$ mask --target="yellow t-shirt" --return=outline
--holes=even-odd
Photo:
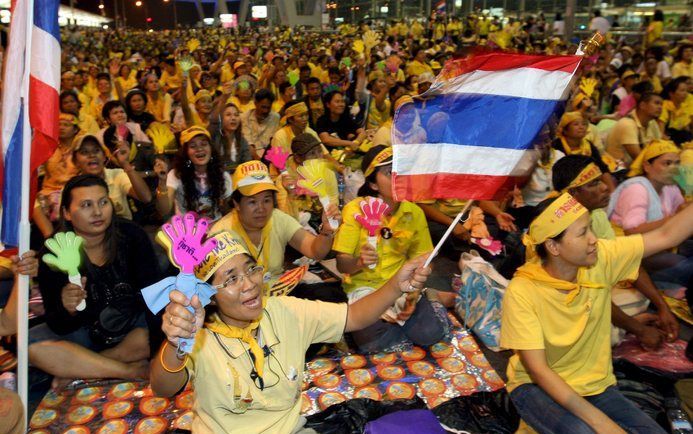
[[[286,247],[291,239],[301,227],[297,220],[285,213],[275,208],[270,219],[271,223],[271,231],[269,237],[269,244],[262,248],[262,245],[256,247],[256,249],[263,258],[265,254],[265,249],[268,249],[267,257],[268,263],[262,264],[268,274],[266,280],[270,285],[284,272],[284,258]],[[240,241],[243,246],[248,249],[245,240],[236,232],[238,228],[235,228],[232,224],[232,220],[231,213],[229,213],[214,224],[211,232],[212,234],[225,230],[230,232],[233,237]],[[254,258],[258,260],[262,258]]]
[[[240,100],[235,96],[233,96],[227,101],[237,106],[241,114],[251,110],[255,108],[254,100],[251,98],[248,103],[244,104],[242,104]]]
[[[433,72],[430,66],[421,62],[414,60],[408,64],[406,68],[406,72],[408,76],[418,76],[422,74],[427,72],[432,74]]]
[[[198,433],[224,433],[231,432],[254,433],[291,433],[298,425],[302,401],[301,396],[305,358],[305,352],[310,344],[320,342],[338,342],[346,327],[347,305],[304,300],[291,297],[270,297],[268,301],[258,328],[262,338],[260,344],[268,347],[271,351],[264,364],[264,390],[260,390],[251,380],[252,363],[249,354],[249,347],[239,339],[232,339],[216,335],[204,328],[197,334],[193,351],[188,358],[186,366],[196,392],[193,407],[192,431]],[[239,400],[234,396],[237,389],[240,393],[239,398],[251,397],[252,401],[245,411],[238,407]]]
[[[656,121],[652,120],[645,126],[643,126],[633,111],[631,114],[620,119],[608,133],[606,144],[606,150],[613,158],[623,161],[629,165],[632,159],[625,149],[623,145],[639,145],[642,147],[646,146],[650,141],[661,138],[661,133]]]
[[[466,204],[468,202],[464,200],[454,199],[440,199],[434,200],[422,201],[419,203],[432,206],[442,213],[451,218],[455,218]]]
[[[672,101],[666,99],[663,103],[662,112],[659,119],[666,127],[678,130],[685,130],[689,128],[691,121],[691,117],[693,117],[693,95],[688,94],[682,104],[677,109]]]
[[[425,216],[420,207],[410,202],[401,202],[397,210],[393,215],[383,218],[383,228],[389,228],[392,234],[391,239],[385,239],[378,235],[377,250],[379,261],[374,269],[366,268],[355,274],[345,277],[343,284],[344,290],[348,293],[360,287],[379,288],[393,276],[407,260],[421,255],[431,251],[433,247]],[[367,242],[368,232],[355,220],[355,214],[361,214],[360,205],[363,198],[357,197],[345,206],[342,213],[343,223],[339,228],[334,241],[333,248],[336,252],[359,256],[361,246]]]
[[[673,66],[671,70],[672,76],[673,79],[682,76],[693,77],[693,62],[686,63],[682,61],[676,62]]]
[[[589,268],[579,268],[578,281],[583,286],[567,293],[557,290],[555,286],[569,283],[552,277],[538,264],[528,263],[520,267],[508,286],[504,297],[502,311],[501,346],[512,350],[545,350],[548,365],[556,373],[580,396],[589,396],[601,393],[608,387],[616,383],[612,367],[610,338],[611,328],[611,287],[621,280],[635,280],[643,254],[643,240],[640,234],[608,240],[598,240],[598,258],[596,264]],[[532,381],[516,353],[510,359],[507,372],[509,391]],[[534,278],[527,277],[534,270]]]
[[[381,112],[378,108],[375,100],[371,100],[369,110],[366,129],[376,129],[382,126],[387,121],[391,118],[390,115],[391,104],[388,98],[384,102],[384,108]]]
[[[109,197],[113,203],[114,211],[117,216],[132,220],[132,213],[129,206],[128,199],[128,194],[132,187],[131,181],[127,175],[123,170],[118,168],[114,169],[110,169],[106,168],[104,177],[109,189]]]

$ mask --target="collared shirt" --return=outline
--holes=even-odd
[[[378,263],[374,269],[366,268],[344,279],[343,287],[347,293],[361,287],[379,288],[393,276],[407,260],[429,252],[433,249],[432,243],[425,215],[419,206],[413,203],[404,201],[400,203],[398,209],[393,215],[383,218],[381,235],[385,231],[392,235],[388,240],[379,235],[377,242]],[[343,223],[339,228],[333,246],[333,250],[358,257],[362,246],[368,241],[368,231],[361,226],[355,219],[355,214],[361,214],[360,203],[364,198],[358,197],[347,204],[342,211]]]
[[[656,120],[652,120],[645,126],[642,125],[634,110],[627,116],[620,119],[610,131],[607,137],[607,152],[614,158],[622,161],[630,165],[632,159],[624,147],[624,145],[639,145],[641,149],[653,140],[661,138],[661,133]]]
[[[280,116],[274,112],[270,112],[268,116],[260,123],[255,115],[255,109],[251,109],[241,115],[242,133],[249,145],[254,146],[257,148],[266,148],[269,144],[272,137],[279,127]]]
[[[186,365],[195,390],[192,431],[198,433],[291,433],[298,426],[302,401],[301,390],[305,360],[305,352],[310,344],[318,342],[337,342],[345,330],[347,315],[347,305],[297,299],[292,297],[271,297],[267,301],[259,327],[262,344],[267,347],[264,368],[264,390],[260,389],[250,376],[253,366],[248,346],[239,339],[232,339],[215,334],[204,328],[196,336],[195,345]]]
[[[666,126],[664,127],[678,130],[684,130],[688,129],[691,123],[691,119],[693,116],[693,95],[688,94],[683,102],[678,108],[675,105],[671,100],[665,100],[663,103],[663,108],[662,113],[659,119]]]
[[[501,337],[501,347],[515,350],[544,350],[548,365],[557,374],[580,396],[589,396],[601,393],[608,387],[616,383],[612,367],[610,334],[611,330],[611,288],[619,281],[636,279],[644,249],[642,235],[634,235],[627,237],[619,237],[614,240],[598,240],[597,261],[592,267],[579,269],[577,283],[581,287],[567,293],[556,288],[550,282],[567,283],[551,277],[542,267],[536,278],[516,275],[509,284],[503,299]],[[508,367],[508,390],[512,391],[520,385],[533,382],[517,354],[511,357]]]

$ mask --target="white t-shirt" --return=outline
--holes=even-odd
[[[168,172],[166,186],[175,190],[174,202],[175,212],[178,214],[183,214],[188,211],[194,211],[202,216],[208,217],[214,222],[223,216],[218,209],[212,215],[212,205],[209,188],[206,177],[197,177],[195,181],[195,185],[199,193],[197,209],[193,210],[186,209],[185,204],[185,195],[182,182],[173,169]],[[232,183],[230,175],[226,172],[223,172],[224,182],[224,191],[221,196],[222,199],[228,199],[232,193]]]
[[[554,21],[552,28],[553,34],[557,36],[564,36],[565,22],[562,20],[559,21]]]
[[[606,35],[610,29],[611,25],[607,19],[603,17],[599,16],[600,17],[594,17],[591,21],[589,26],[589,30],[594,31],[599,31],[602,35]]]
[[[109,189],[109,197],[113,204],[115,213],[117,216],[132,220],[132,213],[128,201],[128,195],[133,186],[127,174],[121,168],[116,168],[112,169],[106,168],[104,177]]]
[[[537,166],[532,173],[530,178],[526,185],[522,189],[522,194],[524,201],[527,206],[537,206],[542,200],[546,199],[547,195],[553,190],[552,179],[552,169],[547,170],[538,165]],[[552,150],[551,167],[561,158],[565,156],[565,154],[558,150]]]

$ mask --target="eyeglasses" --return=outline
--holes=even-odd
[[[236,289],[240,287],[243,283],[246,278],[256,278],[261,275],[264,270],[264,267],[260,265],[254,265],[249,267],[246,273],[240,273],[229,277],[226,281],[221,284],[212,287],[219,290],[229,287],[232,289]]]

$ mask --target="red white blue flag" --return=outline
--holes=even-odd
[[[411,103],[400,106],[394,117],[392,137],[393,149],[393,188],[396,199],[415,201],[430,199],[493,199],[510,189],[529,174],[536,160],[533,144],[555,111],[562,109],[572,79],[582,56],[548,56],[496,53],[487,53],[449,62],[429,90]]]
[[[11,8],[11,23],[8,47],[4,61],[5,69],[3,85],[2,127],[0,144],[3,158],[0,162],[0,176],[2,200],[2,224],[0,230],[2,243],[17,247],[21,208],[21,185],[29,180],[23,180],[21,174],[23,146],[31,146],[31,182],[35,184],[36,176],[35,171],[54,151],[58,142],[59,93],[60,77],[60,34],[58,22],[59,0],[13,0]],[[29,89],[29,119],[34,138],[24,136],[23,124],[27,115],[22,102],[27,85]],[[33,4],[33,26],[27,26],[27,15]],[[30,72],[25,69],[25,56],[30,56]]]

